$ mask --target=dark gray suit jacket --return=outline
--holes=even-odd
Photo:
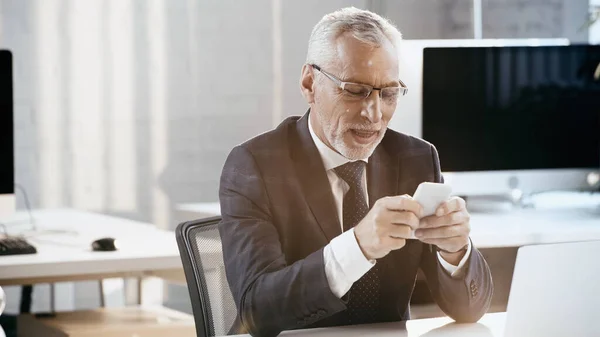
[[[220,201],[223,220],[219,227],[221,236],[227,277],[238,311],[238,320],[232,331],[239,332],[247,331],[254,336],[274,336],[284,330],[345,324],[346,299],[339,299],[330,290],[324,268],[323,249],[341,230],[331,188],[321,158],[309,132],[308,113],[301,118],[292,117],[285,120],[274,130],[256,137],[233,149],[224,166],[220,183]],[[419,268],[423,271],[433,296],[444,312],[459,322],[475,322],[488,310],[492,295],[493,287],[489,269],[480,252],[473,247],[464,276],[459,279],[451,278],[440,264],[434,247],[415,240],[408,240],[404,248],[392,252],[377,262],[382,265],[381,287],[383,302],[378,319],[383,322],[409,319],[409,303]],[[369,160],[367,167],[367,183],[370,206],[381,197],[414,193],[419,182],[442,182],[438,155],[431,143],[387,129],[386,135]]]

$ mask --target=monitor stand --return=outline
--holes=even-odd
[[[461,196],[466,202],[468,211],[472,213],[501,213],[514,211],[515,207],[515,203],[509,195],[479,195],[475,196]]]
[[[525,192],[519,189],[512,189],[509,195],[514,207],[520,209],[535,208],[535,204],[533,200],[533,194]]]
[[[519,210],[535,208],[535,204],[533,198],[534,194],[525,192],[519,189],[513,189],[505,194],[492,195],[470,196],[464,198],[467,203],[468,211],[476,213],[487,213],[510,212]]]
[[[9,218],[15,213],[16,208],[16,204],[15,195],[13,194],[0,194],[0,222]]]

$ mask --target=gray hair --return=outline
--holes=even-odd
[[[312,31],[309,41],[306,64],[317,64],[325,68],[336,56],[336,49],[334,45],[337,38],[346,33],[350,34],[359,41],[378,47],[387,39],[392,43],[394,47],[398,50],[402,36],[398,29],[388,20],[372,12],[351,7],[347,7],[325,15],[315,26]]]

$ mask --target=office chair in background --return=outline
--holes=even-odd
[[[220,216],[180,223],[176,229],[176,236],[190,297],[198,337],[207,337],[227,335],[235,320],[237,313],[236,307],[226,279],[222,251],[221,241],[217,226],[221,220]]]

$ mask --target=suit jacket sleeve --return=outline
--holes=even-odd
[[[421,261],[421,267],[426,277],[429,288],[434,298],[442,310],[456,321],[463,323],[478,321],[487,311],[490,305],[493,292],[493,285],[490,270],[481,253],[473,245],[469,258],[460,277],[453,278],[441,265],[437,257],[436,247],[431,245],[424,245],[423,253]],[[432,158],[435,172],[434,176],[435,182],[444,182],[441,174],[439,160],[436,148],[431,146]]]
[[[238,315],[244,328],[254,336],[275,336],[283,330],[298,328],[312,323],[345,309],[345,303],[332,293],[327,281],[324,266],[323,249],[314,252],[303,259],[288,265],[282,250],[276,227],[272,223],[269,198],[260,172],[250,151],[240,146],[233,149],[226,162],[222,173],[220,185],[220,197],[222,220],[219,229],[222,240],[224,260],[227,278],[238,310]]]

